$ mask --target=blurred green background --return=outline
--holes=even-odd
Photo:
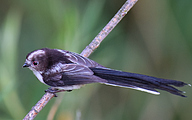
[[[125,0],[31,0],[1,0],[0,3],[0,120],[22,119],[43,95],[48,86],[40,83],[30,70],[22,68],[26,54],[33,50],[45,47],[63,49],[79,53],[85,48],[121,7]],[[187,0],[183,1],[179,0],[140,0],[117,26],[107,37],[96,51],[90,57],[90,58],[107,67],[120,70],[144,74],[163,78],[180,80],[191,84],[192,76],[192,0]],[[179,89],[186,91],[187,99],[161,91],[161,95],[158,96],[134,90],[109,86],[98,84],[90,84],[78,90],[63,94],[59,93],[57,98],[53,98],[43,110],[37,115],[36,120],[42,120],[47,119],[50,110],[54,104],[55,100],[62,100],[55,115],[54,120],[188,120],[192,118],[192,88],[187,86]]]

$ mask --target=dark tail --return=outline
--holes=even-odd
[[[164,90],[173,94],[185,97],[187,97],[182,94],[184,92],[177,89],[172,86],[181,87],[188,84],[185,83],[180,81],[179,81],[164,79],[154,77],[150,76],[133,73],[118,71],[109,69],[101,68],[90,68],[94,73],[94,75],[106,80],[108,81],[103,84],[105,84],[122,87],[130,88],[147,92],[154,94],[160,94],[156,89]]]

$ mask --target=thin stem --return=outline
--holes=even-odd
[[[54,120],[54,117],[57,110],[59,106],[62,101],[62,99],[64,95],[65,94],[60,94],[60,96],[58,96],[58,97],[55,101],[49,112],[47,119],[48,120]]]
[[[114,28],[122,19],[138,0],[127,0],[124,4],[111,20],[109,22],[100,32],[93,40],[87,47],[86,45],[86,48],[82,51],[81,55],[85,57],[88,57],[100,44],[104,39]]]
[[[45,106],[51,99],[52,98],[54,97],[54,94],[46,92],[43,97],[39,100],[35,106],[33,107],[32,108],[28,114],[27,114],[23,120],[33,120],[36,116]]]
[[[103,40],[113,29],[121,20],[127,13],[135,4],[138,0],[127,0],[121,8],[109,22],[100,32],[93,40],[82,52],[81,55],[87,57],[98,47]],[[38,102],[30,111],[25,117],[23,120],[33,120],[36,116],[54,96],[54,94],[47,92],[44,95]]]

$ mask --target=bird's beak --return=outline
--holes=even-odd
[[[30,65],[29,64],[25,62],[23,66],[21,67],[29,67]]]

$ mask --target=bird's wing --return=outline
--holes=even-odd
[[[57,50],[63,53],[67,58],[67,59],[76,64],[88,66],[86,67],[103,67],[103,66],[94,61],[89,59],[89,58],[84,57],[76,53],[71,52],[64,50]]]
[[[100,82],[106,82],[106,80],[105,80],[93,75],[94,73],[87,67],[83,65],[73,64],[63,64],[59,66],[58,65],[56,70],[55,68],[54,71],[48,73],[43,75],[44,81],[47,84],[53,87],[71,86],[72,85],[79,85],[91,83]]]

